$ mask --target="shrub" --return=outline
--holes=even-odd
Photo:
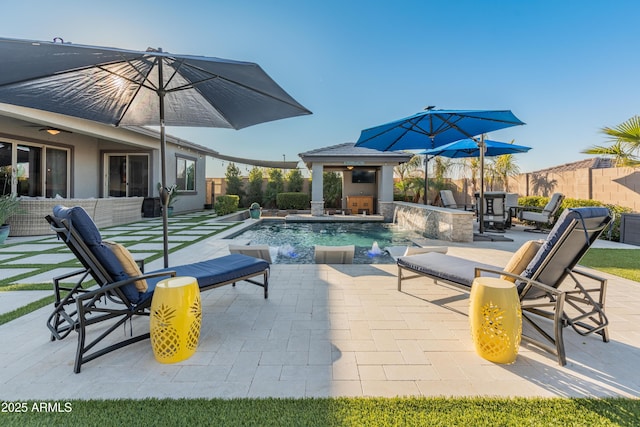
[[[271,208],[276,207],[277,201],[276,203],[277,194],[284,192],[284,181],[281,169],[272,168],[268,170],[268,180],[266,188],[263,199],[263,203],[265,207]]]
[[[300,210],[309,209],[310,205],[310,198],[308,194],[299,192],[289,192],[285,193],[281,193],[277,194],[276,201],[278,209],[296,209]]]
[[[611,226],[606,229],[599,238],[614,241],[620,241],[620,230],[621,214],[626,213],[630,213],[632,209],[616,205],[606,205],[603,203],[595,200],[581,199],[565,198],[562,203],[560,208],[555,216],[556,221],[564,209],[570,208],[599,206],[603,206],[608,208],[611,212],[613,216],[613,220]],[[520,206],[527,206],[536,207],[542,209],[549,201],[550,197],[534,196],[529,196],[525,197],[520,197],[518,202]]]
[[[225,175],[227,183],[226,194],[229,195],[238,195],[242,201],[244,197],[245,193],[242,187],[243,187],[243,182],[241,176],[240,170],[234,163],[230,163],[227,167]]]
[[[300,170],[298,169],[291,169],[287,174],[285,178],[287,182],[287,188],[288,192],[301,192],[303,188],[304,179]]]
[[[214,207],[216,214],[220,216],[229,214],[237,211],[239,204],[239,195],[222,195],[217,197]]]
[[[254,166],[251,170],[249,174],[247,195],[246,198],[246,202],[249,206],[253,202],[262,203],[263,195],[262,187],[263,183],[263,174],[261,169]]]

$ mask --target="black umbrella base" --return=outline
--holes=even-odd
[[[474,237],[473,240],[476,241],[498,241],[511,242],[514,240],[513,239],[500,235],[480,233],[474,233]]]

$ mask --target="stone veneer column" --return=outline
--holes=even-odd
[[[380,180],[378,190],[378,213],[383,216],[386,222],[392,222],[394,213],[393,190],[394,186],[393,177],[393,171],[394,167],[391,165],[384,165],[381,167]]]
[[[324,213],[323,186],[323,164],[314,164],[312,171],[312,189],[311,212],[311,216],[322,216]]]
[[[383,216],[385,222],[392,222],[393,220],[394,213],[395,209],[395,205],[394,202],[385,202],[379,201],[378,204],[378,210],[379,214]]]

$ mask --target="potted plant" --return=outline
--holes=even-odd
[[[9,195],[0,196],[0,244],[3,244],[10,232],[10,225],[6,223],[7,219],[13,215],[22,211],[22,209],[20,206],[20,202],[15,196]]]
[[[173,210],[173,206],[178,196],[177,190],[177,186],[178,185],[174,184],[166,189],[168,195],[167,206],[166,204],[167,210],[167,215],[171,218]],[[159,194],[162,199],[162,187],[161,183],[158,183],[157,186]]]
[[[256,202],[255,202],[250,205],[250,217],[253,219],[259,219],[260,217],[261,212],[261,208],[259,204]]]

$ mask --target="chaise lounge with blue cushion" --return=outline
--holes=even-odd
[[[522,340],[535,345],[555,355],[560,365],[566,365],[566,358],[563,339],[563,327],[570,326],[581,335],[599,334],[605,342],[609,342],[608,329],[608,320],[604,311],[607,280],[575,268],[578,262],[611,221],[609,209],[597,207],[565,209],[545,241],[528,241],[515,253],[505,268],[498,267],[439,253],[430,253],[398,258],[398,291],[402,290],[403,281],[425,276],[467,290],[471,289],[474,279],[479,276],[497,276],[516,283],[521,304],[523,324],[528,325],[533,333],[527,334],[523,333]]]
[[[59,238],[63,240],[82,265],[81,269],[53,279],[55,299],[54,310],[47,322],[53,340],[61,340],[75,330],[78,334],[78,344],[73,371],[79,373],[83,364],[105,354],[133,343],[149,338],[149,332],[143,333],[112,344],[99,346],[103,340],[127,321],[138,315],[148,316],[155,287],[160,280],[176,276],[191,276],[197,279],[200,290],[204,291],[225,285],[245,281],[264,288],[264,299],[268,298],[268,280],[270,265],[264,260],[240,254],[233,254],[200,262],[167,268],[144,274],[144,262],[135,262],[126,248],[116,243],[103,241],[100,232],[93,221],[82,207],[68,208],[56,205],[52,215],[47,215],[46,219]],[[108,327],[91,340],[87,341],[89,326],[111,320]],[[61,283],[71,278],[75,281],[72,287],[65,286]],[[90,279],[94,280],[98,287],[84,288]]]

